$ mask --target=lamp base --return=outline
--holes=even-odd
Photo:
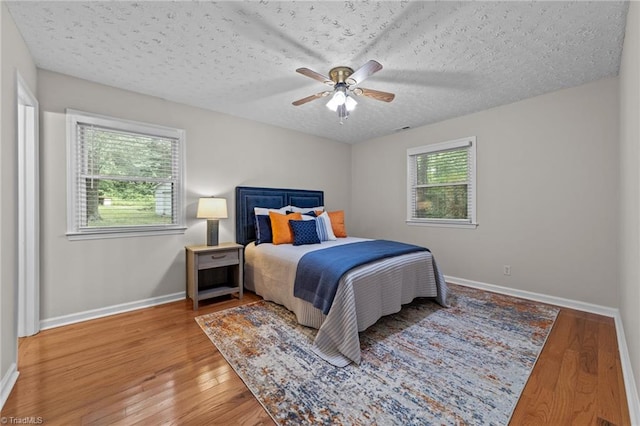
[[[217,246],[219,243],[219,219],[207,219],[207,246]]]

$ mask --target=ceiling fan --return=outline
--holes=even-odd
[[[344,119],[348,118],[350,112],[354,109],[357,103],[353,96],[364,96],[386,102],[391,102],[394,98],[396,94],[375,90],[355,87],[367,78],[382,69],[382,65],[374,60],[370,60],[355,71],[351,68],[343,66],[334,67],[329,72],[329,77],[323,75],[307,68],[298,68],[296,72],[308,77],[316,80],[333,87],[333,90],[320,92],[293,102],[293,106],[299,106],[314,100],[332,95],[326,106],[333,111],[337,112],[342,125]]]

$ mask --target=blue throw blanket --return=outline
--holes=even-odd
[[[385,240],[370,240],[326,248],[305,254],[299,261],[294,284],[294,296],[309,302],[315,307],[322,310],[323,314],[328,314],[336,293],[340,278],[352,268],[381,259],[419,251],[429,251],[425,247]]]

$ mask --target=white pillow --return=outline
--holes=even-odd
[[[313,211],[324,211],[324,206],[320,206],[308,208],[302,208],[295,206],[290,206],[293,212],[307,213]]]
[[[317,219],[316,227],[318,235],[320,241],[337,240],[337,239],[332,229],[330,218],[327,212],[324,212],[318,216],[317,215],[316,221]]]
[[[255,207],[254,210],[255,215],[269,215],[269,211],[276,212],[281,214],[285,214],[289,211],[292,211],[292,206],[288,205],[278,209],[269,208]]]

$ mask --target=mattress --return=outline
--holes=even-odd
[[[437,297],[439,273],[430,251],[422,251],[384,259],[351,269],[340,280],[334,301],[327,315],[309,303],[292,295],[298,260],[309,251],[367,240],[355,236],[311,245],[295,246],[288,244],[278,245],[249,243],[245,250],[245,287],[268,300],[282,305],[293,312],[300,324],[318,329],[314,342],[313,349],[320,357],[334,365],[341,367],[353,362],[360,363],[360,347],[358,333],[373,325],[380,317],[398,312],[404,304],[409,303],[417,297]]]

